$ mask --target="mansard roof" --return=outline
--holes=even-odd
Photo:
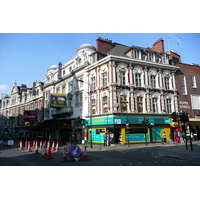
[[[120,56],[128,58],[130,58],[126,55],[125,54],[128,50],[129,48],[130,50],[130,47],[122,45],[116,45],[114,48],[107,52],[108,55],[113,55]]]

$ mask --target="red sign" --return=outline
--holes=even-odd
[[[126,123],[126,127],[129,127],[129,123]]]

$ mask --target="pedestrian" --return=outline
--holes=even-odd
[[[173,135],[174,134],[170,133],[170,144],[173,144]]]
[[[194,137],[193,136],[193,132],[191,132],[191,141],[193,141]]]
[[[180,143],[184,143],[184,140],[183,135],[184,134],[180,133]]]
[[[163,144],[167,143],[166,142],[166,134],[167,133],[163,132]]]
[[[113,143],[114,135],[113,133],[110,133],[110,144],[112,144]]]

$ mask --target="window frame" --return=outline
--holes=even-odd
[[[154,113],[158,113],[158,98],[152,98],[152,112]],[[155,102],[155,100],[156,100],[156,101]]]
[[[103,107],[102,111],[103,109],[103,113],[108,113],[108,98],[109,97],[106,96],[102,97],[102,109]]]
[[[156,88],[157,87],[156,80],[156,75],[150,75],[151,88]],[[153,80],[153,78],[154,78],[154,79]]]
[[[135,83],[136,87],[142,87],[142,74],[140,73],[135,73]],[[139,77],[136,76],[139,75]]]
[[[187,89],[186,80],[185,76],[180,76],[180,80],[181,86],[182,95],[187,95]]]
[[[164,77],[164,86],[166,90],[170,90],[170,78],[168,77]]]
[[[196,82],[196,78],[193,74],[190,78],[191,78],[191,82],[192,88],[197,88]]]
[[[124,71],[119,71],[119,81],[120,85],[126,85],[126,72]]]
[[[102,72],[101,75],[101,81],[102,87],[107,87],[108,78],[108,74],[106,70],[105,72]]]

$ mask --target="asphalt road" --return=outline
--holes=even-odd
[[[34,149],[32,146],[32,152],[28,152],[25,148],[20,151],[18,147],[0,147],[0,166],[200,166],[200,159],[195,159],[200,156],[198,153],[200,149],[200,145],[196,143],[194,146],[194,152],[185,149],[184,145],[177,144],[175,145],[154,145],[150,146],[140,145],[132,145],[131,144],[129,148],[127,145],[111,147],[101,147],[97,145],[92,148],[88,147],[87,155],[88,154],[89,161],[78,160],[80,161],[69,161],[69,157],[67,162],[62,162],[62,152],[63,148],[60,148],[60,152],[51,151],[52,155],[52,159],[46,159],[40,154],[34,154]],[[196,155],[194,157],[184,154],[188,153]],[[83,146],[80,146],[83,154]],[[182,154],[182,156],[179,155]]]

